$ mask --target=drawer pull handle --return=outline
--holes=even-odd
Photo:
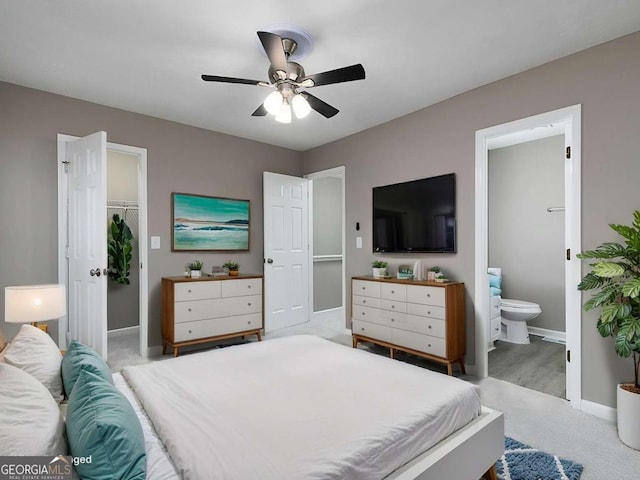
[[[362,303],[365,304],[366,304],[366,300],[363,300]]]
[[[365,314],[365,312],[360,312],[362,313],[360,314],[364,316]]]
[[[392,305],[391,308],[394,309],[395,309],[395,305]]]
[[[391,322],[395,322],[395,319],[393,318],[391,318]]]
[[[188,330],[188,333],[191,334],[192,332],[192,330]]]
[[[365,328],[363,327],[362,326],[361,331],[365,331]]]
[[[188,289],[188,293],[191,293],[193,291],[190,289]]]
[[[252,303],[248,302],[248,306],[251,306],[251,304]]]
[[[428,347],[431,347],[431,344],[428,344]]]
[[[433,327],[430,325],[428,325],[428,329],[431,329]]]
[[[251,321],[248,321],[249,326],[251,323]]]
[[[427,292],[427,297],[431,298],[429,297],[432,296],[428,293]]]
[[[395,294],[395,291],[393,290],[392,289],[391,294]]]
[[[431,313],[431,311],[430,311],[427,312],[429,316]]]
[[[190,308],[188,308],[188,311],[190,312],[193,310]]]
[[[365,288],[363,285],[362,290],[366,290],[366,286]]]
[[[251,289],[251,285],[246,286],[249,288],[247,289]]]

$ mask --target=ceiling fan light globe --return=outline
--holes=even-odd
[[[276,122],[288,124],[291,123],[292,116],[291,112],[291,108],[287,101],[283,101],[279,110],[275,118]]]
[[[267,111],[268,112],[274,115],[277,115],[283,105],[283,96],[279,91],[275,90],[269,94],[266,98],[264,102],[264,106]]]
[[[304,97],[304,96],[298,94],[293,97],[291,103],[292,107],[297,118],[300,119],[304,118],[310,113],[311,109],[310,105]]]

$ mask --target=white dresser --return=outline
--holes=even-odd
[[[425,357],[437,362],[447,365],[448,373],[452,375],[452,363],[458,363],[464,374],[465,336],[464,284],[459,282],[437,283],[433,282],[390,279],[375,279],[371,277],[352,277],[352,323],[353,347],[357,348],[358,342],[371,342],[388,347],[392,358],[396,349]]]
[[[184,346],[241,336],[256,334],[260,341],[263,324],[263,283],[261,275],[241,275],[235,276],[191,278],[183,277],[163,277],[162,282],[163,312],[162,327],[163,355],[168,345],[172,347],[174,356],[178,356],[178,349]]]

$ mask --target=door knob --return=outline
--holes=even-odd
[[[271,264],[273,263],[273,259],[272,258],[268,258],[267,261],[267,263]]]
[[[101,276],[101,270],[99,268],[95,268],[90,270],[90,275],[93,276]]]

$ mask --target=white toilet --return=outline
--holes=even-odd
[[[542,312],[541,307],[536,303],[519,300],[509,299],[502,298],[500,304],[502,329],[501,340],[508,342],[520,344],[530,344],[527,321],[539,316]]]

